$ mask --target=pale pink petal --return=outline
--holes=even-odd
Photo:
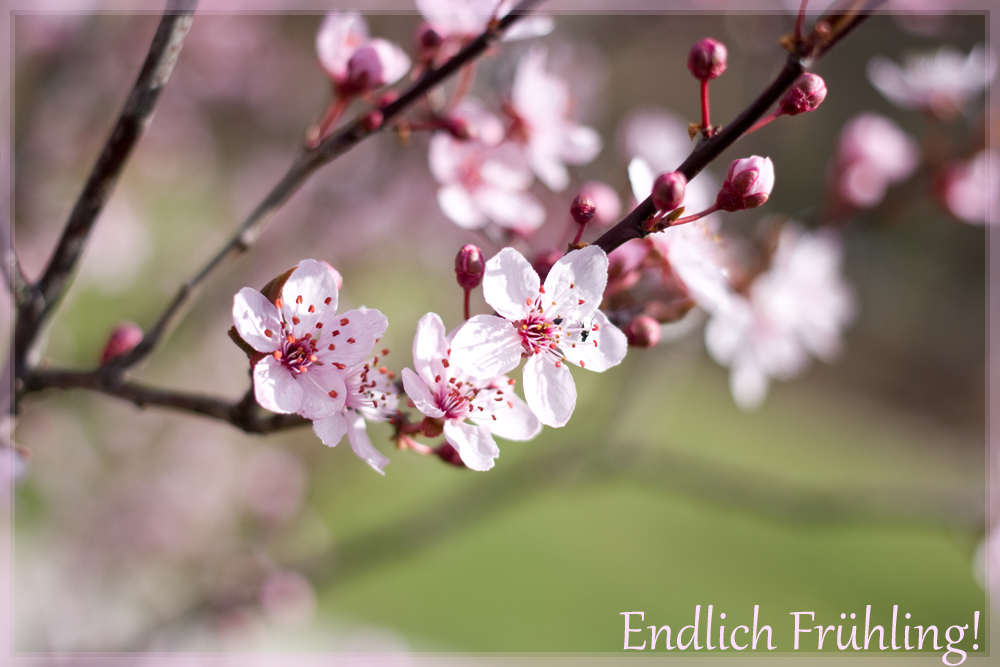
[[[467,190],[457,184],[439,188],[437,195],[439,205],[446,216],[459,227],[466,229],[479,229],[486,225],[488,221],[486,215],[479,209]]]
[[[452,359],[457,366],[474,378],[489,380],[513,370],[520,362],[522,349],[521,338],[511,322],[502,318],[488,315],[476,315],[469,320],[455,333],[452,343]]]
[[[542,424],[529,408],[526,403],[511,391],[505,394],[512,407],[502,407],[496,410],[491,416],[480,418],[473,417],[472,421],[485,427],[495,436],[514,441],[525,441],[533,439],[541,430]]]
[[[705,341],[708,352],[716,362],[722,365],[729,365],[735,357],[740,344],[751,324],[751,310],[748,302],[742,297],[737,297],[731,309],[717,314],[709,322],[705,330]]]
[[[768,376],[759,367],[752,363],[733,364],[730,375],[730,384],[731,392],[737,405],[745,411],[752,411],[758,409],[762,404],[768,393],[769,381]]]
[[[414,367],[418,374],[429,384],[434,383],[435,376],[445,376],[442,360],[448,357],[448,343],[444,325],[440,317],[435,313],[426,313],[418,323],[412,349]]]
[[[480,170],[480,175],[485,182],[498,188],[509,190],[525,190],[531,185],[532,179],[531,169],[518,149],[513,144],[505,144],[483,152],[484,157]]]
[[[257,402],[266,409],[278,413],[298,413],[303,401],[303,389],[283,364],[269,355],[259,361],[254,367],[253,371],[255,395]]]
[[[347,388],[341,371],[332,366],[318,366],[314,365],[309,367],[307,371],[291,379],[302,388],[301,403],[297,413],[309,419],[319,419],[327,417],[343,409],[347,396]]]
[[[564,127],[560,155],[567,163],[579,165],[589,163],[595,158],[602,148],[602,141],[597,131],[590,127],[571,123],[567,123]]]
[[[545,185],[555,192],[560,192],[566,189],[569,183],[569,173],[556,152],[532,144],[528,146],[526,156],[532,170]]]
[[[522,255],[512,248],[505,248],[487,262],[483,283],[483,294],[486,302],[496,310],[498,314],[510,320],[522,319],[530,306],[539,293],[540,282],[536,272]]]
[[[409,368],[402,369],[402,377],[406,394],[420,412],[428,417],[439,418],[444,416],[446,413],[437,406],[433,392],[424,381],[422,378]]]
[[[477,189],[473,197],[474,204],[492,220],[503,227],[519,230],[533,230],[540,226],[545,220],[545,209],[532,195],[526,192],[504,190],[487,186],[483,186]]]
[[[649,164],[642,157],[635,157],[629,162],[628,169],[628,174],[633,194],[637,202],[641,202],[650,196],[655,178],[655,174]]]
[[[591,328],[585,341],[579,340],[569,346],[565,346],[561,348],[567,360],[580,365],[587,370],[602,372],[620,363],[626,355],[628,344],[624,333],[610,323],[602,311],[597,310],[594,314],[592,321],[583,323],[596,325],[596,331]]]
[[[338,304],[338,290],[333,276],[324,262],[309,259],[302,260],[282,287],[282,312],[286,321],[294,326],[294,332],[313,333],[317,322],[321,321],[328,312],[336,312]]]
[[[258,352],[271,352],[280,348],[279,338],[281,330],[281,323],[278,318],[279,310],[259,292],[250,288],[243,288],[234,296],[233,318],[236,329],[242,339]],[[265,336],[265,331],[271,331],[271,337]]]
[[[381,68],[381,85],[392,85],[404,76],[410,69],[411,61],[404,51],[395,44],[383,39],[376,38],[366,44],[377,52]]]
[[[326,16],[316,36],[316,48],[320,64],[330,77],[341,82],[347,75],[347,63],[358,47],[368,39],[367,26],[363,18],[355,12],[331,12]]]
[[[608,276],[608,257],[599,246],[587,246],[564,255],[554,264],[545,281],[545,293],[543,297],[547,312],[556,312],[561,316],[584,320],[589,319],[601,303]]]
[[[730,308],[735,295],[729,284],[727,276],[719,266],[711,261],[700,251],[698,244],[678,241],[669,244],[667,256],[671,266],[687,288],[691,296],[699,306],[711,313],[719,312]]]
[[[554,21],[552,17],[546,16],[533,15],[522,19],[512,26],[504,35],[501,41],[512,41],[526,39],[543,36],[551,33],[555,25]]]
[[[536,125],[539,120],[546,124],[550,123],[552,119],[564,118],[569,105],[569,94],[566,84],[560,78],[550,75],[546,70],[547,52],[545,48],[536,46],[519,61],[512,90],[512,101],[519,115]]]
[[[459,142],[444,131],[434,133],[431,137],[428,148],[428,156],[431,173],[439,183],[450,184],[460,180],[460,172],[463,164],[466,160],[471,148],[468,142]]]
[[[322,419],[313,420],[313,430],[317,437],[326,445],[330,447],[335,447],[340,441],[347,431],[348,423],[346,418],[342,411]]]
[[[388,326],[387,316],[375,309],[360,308],[337,314],[331,311],[322,323],[321,334],[318,343],[318,354],[323,362],[329,364],[335,362],[350,366],[360,362],[369,356],[377,340],[383,336]]]
[[[384,475],[384,467],[389,463],[389,459],[380,453],[373,445],[367,434],[365,421],[361,414],[351,411],[346,415],[347,425],[347,433],[351,447],[355,454],[370,465],[377,472]]]
[[[447,420],[444,426],[444,434],[446,439],[458,452],[464,464],[472,470],[483,471],[491,469],[495,458],[499,457],[499,449],[489,431],[483,426],[469,424],[455,420]]]
[[[566,364],[556,365],[545,360],[544,355],[534,355],[526,363],[523,372],[523,387],[527,404],[543,424],[553,427],[560,427],[565,425],[572,415],[575,406],[577,395],[574,381]]]

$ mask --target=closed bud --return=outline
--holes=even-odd
[[[792,116],[805,112],[813,111],[822,103],[828,93],[825,82],[820,76],[810,73],[806,73],[801,75],[786,93],[779,103],[779,110],[782,114]]]
[[[653,204],[659,212],[667,212],[676,209],[683,202],[687,180],[681,172],[668,172],[658,175],[654,181],[651,195]]]
[[[694,44],[689,53],[688,69],[697,80],[704,81],[714,79],[723,73],[727,66],[727,49],[722,43],[710,38],[706,38]]]
[[[723,211],[731,212],[758,207],[767,201],[774,184],[774,170],[772,160],[752,155],[750,158],[739,159],[732,162],[728,170],[726,179],[717,195],[716,204]]]
[[[570,214],[574,221],[581,226],[589,223],[594,219],[596,212],[596,206],[592,199],[585,193],[580,193],[573,201],[570,208]]]
[[[381,127],[384,120],[384,116],[382,112],[376,109],[371,111],[362,118],[361,121],[362,127],[367,131],[372,132],[379,129]]]
[[[630,346],[645,348],[653,347],[659,343],[661,333],[659,321],[647,315],[639,315],[630,322],[626,327],[624,332]]]
[[[416,39],[420,56],[424,60],[430,60],[435,57],[442,43],[442,38],[428,23],[423,22],[417,27]]]
[[[443,129],[456,139],[460,141],[465,141],[477,138],[477,132],[475,127],[462,118],[452,117],[445,120],[443,125]]]
[[[374,89],[385,83],[383,65],[378,51],[372,45],[366,45],[357,49],[348,61],[347,70],[347,77],[344,84],[344,89],[352,93],[358,93]]]
[[[434,448],[434,453],[444,461],[452,465],[459,467],[466,467],[458,451],[449,443],[445,442],[435,449]]]
[[[455,258],[455,269],[457,282],[464,290],[470,290],[480,285],[485,271],[485,259],[481,249],[474,245],[469,244],[462,247]]]
[[[118,325],[114,328],[102,352],[101,359],[101,364],[105,365],[116,358],[125,355],[137,346],[143,338],[143,332],[139,326],[130,322],[126,322]]]
[[[532,263],[532,267],[539,276],[540,280],[543,282],[554,265],[563,255],[561,251],[551,248],[546,248],[539,251],[536,255]]]

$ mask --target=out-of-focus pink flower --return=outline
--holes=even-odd
[[[997,63],[995,55],[981,44],[974,47],[966,57],[951,47],[945,47],[932,54],[910,56],[902,67],[883,57],[876,57],[871,60],[867,68],[869,80],[890,102],[903,109],[927,110],[944,119],[948,119],[961,111],[970,100],[980,94],[994,77]]]
[[[545,209],[527,190],[533,179],[530,168],[520,150],[509,143],[491,145],[483,140],[459,141],[448,133],[439,131],[432,136],[429,148],[429,159],[431,171],[442,187],[438,190],[438,202],[446,216],[459,226],[468,229],[479,229],[491,221],[501,226],[522,231],[532,231],[545,221]],[[493,130],[499,121],[478,109],[474,115],[482,117],[477,127],[484,128],[483,139],[493,139]],[[476,106],[466,100],[457,111],[459,115]]]
[[[767,201],[774,184],[774,168],[771,159],[757,156],[734,160],[728,169],[726,178],[717,196],[716,203],[721,210],[731,212],[758,207]]]
[[[705,38],[695,43],[690,50],[687,66],[692,75],[697,79],[704,81],[713,79],[721,75],[727,69],[727,48],[720,42],[711,38]]]
[[[367,434],[366,421],[382,422],[387,420],[398,411],[398,395],[392,380],[395,374],[391,374],[385,366],[379,366],[379,357],[359,363],[344,370],[347,397],[343,409],[335,414],[313,422],[313,431],[326,446],[335,447],[346,433],[355,454],[380,474],[384,474],[384,468],[390,460],[375,448]],[[389,350],[383,350],[384,356]]]
[[[541,431],[541,424],[525,403],[513,392],[512,382],[503,377],[478,379],[468,374],[452,359],[451,352],[455,333],[446,336],[443,322],[436,313],[428,313],[419,322],[413,345],[413,360],[416,371],[404,367],[402,375],[407,395],[422,414],[433,420],[441,420],[445,438],[456,450],[465,466],[480,471],[491,469],[500,452],[492,436],[519,441],[531,440]]]
[[[272,447],[266,447],[252,453],[245,463],[239,486],[240,499],[246,508],[257,518],[268,523],[277,524],[287,521],[296,515],[301,507],[306,487],[306,473],[300,460],[286,451]]]
[[[916,141],[891,120],[875,114],[863,113],[851,119],[843,128],[839,136],[836,158],[832,175],[835,192],[839,197],[852,206],[859,208],[872,208],[883,199],[889,186],[904,180],[912,174],[919,164],[920,152]]]
[[[143,340],[143,333],[141,329],[137,324],[130,322],[126,322],[117,325],[112,331],[101,355],[101,364],[104,365],[117,358],[129,352],[137,346]]]
[[[749,298],[737,297],[732,307],[715,314],[706,328],[706,346],[716,362],[731,367],[730,384],[734,399],[741,408],[748,410],[758,408],[766,396],[770,379],[790,379],[806,369],[811,355],[828,362],[833,360],[841,346],[841,331],[854,319],[855,300],[840,272],[842,249],[840,237],[830,230],[803,232],[798,225],[789,223],[782,231],[770,270],[758,277],[751,286]]]
[[[546,51],[542,48],[533,48],[520,62],[516,73],[508,112],[513,116],[514,125],[511,131],[512,137],[523,145],[526,158],[532,169],[541,181],[554,191],[563,191],[568,185],[570,179],[565,164],[586,164],[595,158],[603,146],[600,137],[594,129],[577,123],[571,119],[572,102],[566,82],[546,71]]]
[[[337,314],[339,292],[328,264],[313,260],[302,260],[284,284],[280,298],[273,304],[257,290],[244,287],[234,298],[233,317],[236,330],[244,341],[263,356],[253,366],[255,397],[265,409],[280,413],[297,413],[309,419],[330,417],[344,408],[347,390],[342,371],[364,359],[387,328],[387,318],[377,310],[359,309]]]
[[[593,223],[600,227],[607,227],[619,220],[622,212],[621,200],[617,192],[608,184],[597,181],[591,181],[584,184],[580,192],[586,195],[594,202],[596,209]]]
[[[639,315],[630,322],[626,327],[624,332],[628,341],[629,345],[642,348],[647,348],[655,346],[659,343],[661,335],[660,323],[653,318],[646,315]]]
[[[988,218],[991,210],[995,216],[1000,215],[1000,153],[988,149],[979,152],[969,160],[955,162],[946,167],[937,184],[938,194],[948,211],[958,219],[970,224],[981,225],[997,222]]]
[[[568,422],[576,404],[576,388],[567,365],[571,363],[590,370],[601,372],[620,363],[627,350],[627,342],[623,333],[615,327],[599,309],[608,275],[608,258],[598,246],[588,246],[567,254],[555,263],[542,285],[537,273],[522,255],[512,248],[505,248],[488,262],[483,284],[484,298],[500,315],[478,315],[470,319],[456,332],[452,345],[452,356],[462,369],[474,377],[491,378],[510,372],[519,365],[523,353],[528,358],[523,371],[525,397],[528,405],[543,424],[559,428]]]
[[[441,38],[453,43],[448,53],[453,53],[461,42],[477,36],[484,31],[491,20],[501,18],[507,15],[513,6],[512,0],[426,0],[416,0],[417,7],[423,17]],[[554,24],[551,17],[532,15],[521,19],[505,33],[504,40],[515,40],[545,35],[552,31]]]
[[[343,12],[335,11],[328,14],[321,25],[316,38],[317,55],[324,70],[342,93],[356,94],[395,83],[410,69],[410,59],[398,46],[383,39],[370,39],[366,22],[356,11]]]
[[[310,581],[301,574],[293,570],[278,570],[268,574],[259,591],[259,599],[261,607],[269,620],[281,626],[300,626],[311,622],[315,616],[317,604],[315,592]]]

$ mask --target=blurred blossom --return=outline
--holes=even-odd
[[[260,604],[267,618],[273,623],[283,626],[301,626],[310,622],[315,618],[317,604],[315,592],[309,580],[294,570],[279,570],[269,573],[260,589]]]
[[[958,219],[971,224],[980,225],[996,223],[996,217],[1000,212],[1000,153],[988,149],[979,152],[968,160],[955,162],[946,166],[938,180],[937,187],[938,194],[948,211]],[[991,210],[994,215],[994,220],[987,220]]]
[[[745,410],[757,409],[765,400],[770,379],[790,379],[805,371],[811,355],[828,362],[834,359],[841,347],[841,332],[855,317],[855,302],[851,291],[840,273],[843,241],[831,230],[804,232],[796,223],[788,223],[783,229],[769,270],[757,277],[751,285],[748,298],[738,297],[730,309],[714,314],[706,329],[706,346],[716,362],[731,367],[730,386],[736,403]]]
[[[566,83],[546,70],[547,50],[539,47],[531,50],[519,63],[513,85],[511,102],[507,109],[514,121],[510,134],[514,140],[522,144],[528,161],[538,178],[554,191],[563,191],[568,185],[570,179],[565,164],[587,164],[595,158],[603,144],[595,129],[575,123],[570,117],[573,104]]]
[[[545,221],[545,209],[527,190],[533,180],[529,166],[520,150],[508,143],[492,146],[482,141],[474,140],[459,141],[444,131],[438,131],[431,138],[429,149],[429,160],[431,172],[442,187],[438,191],[438,202],[446,216],[461,228],[478,229],[492,221],[503,227],[518,230],[534,230]],[[493,121],[484,116],[478,127],[486,129],[486,138],[491,138]]]
[[[68,46],[72,45],[89,12],[96,2],[79,2],[72,13],[19,14],[17,18],[16,33],[18,56],[48,56],[57,54]]]
[[[889,186],[907,179],[916,169],[920,160],[920,151],[917,142],[889,119],[872,113],[862,113],[849,121],[840,132],[832,176],[835,193],[850,205],[859,208],[870,208],[878,204],[884,197]]]
[[[974,47],[966,57],[951,47],[945,47],[932,54],[910,56],[902,67],[883,57],[873,57],[868,66],[868,76],[873,85],[891,102],[901,108],[911,110],[926,110],[945,120],[960,112],[974,98],[980,95],[995,75],[996,67],[996,55],[980,43]]]
[[[622,214],[621,200],[617,191],[608,184],[598,181],[589,181],[582,186],[581,193],[589,197],[596,207],[593,223],[600,227],[607,227],[618,222]]]
[[[266,446],[253,452],[244,462],[239,484],[239,498],[248,511],[261,521],[273,524],[278,524],[289,520],[299,512],[305,495],[307,480],[306,471],[298,458],[287,452],[270,446]]]
[[[513,0],[422,0],[416,0],[417,7],[423,17],[441,38],[450,42],[442,55],[448,57],[455,52],[463,42],[477,36],[484,31],[491,20],[502,18],[508,14],[514,5]],[[551,17],[532,14],[518,21],[504,36],[505,40],[524,39],[548,34],[555,27]]]
[[[355,11],[342,12],[335,11],[328,14],[321,25],[316,37],[316,50],[321,65],[327,74],[343,92],[355,94],[395,83],[410,69],[410,59],[398,46],[383,39],[369,39],[367,22]]]
[[[775,182],[774,167],[770,158],[762,158],[758,156],[733,160],[728,169],[726,178],[716,198],[716,203],[722,210],[731,212],[758,207],[767,201]]]
[[[108,294],[116,294],[127,290],[134,279],[141,271],[152,250],[152,244],[148,230],[149,222],[131,202],[120,195],[112,198],[95,226],[82,258],[79,279],[86,284]]]

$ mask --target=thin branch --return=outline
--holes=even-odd
[[[190,280],[183,284],[158,320],[146,333],[142,341],[132,351],[113,362],[112,366],[120,372],[134,365],[146,357],[175,326],[188,306],[210,280],[239,256],[251,248],[276,211],[292,196],[315,171],[348,151],[366,138],[388,126],[396,118],[425,96],[429,91],[481,56],[496,43],[510,26],[531,11],[542,0],[522,0],[511,12],[491,25],[477,38],[439,68],[428,71],[393,102],[381,109],[382,124],[373,128],[362,116],[312,149],[305,149],[295,160],[283,178],[251,213],[223,248]]]
[[[4,281],[14,300],[15,307],[19,307],[30,298],[31,287],[25,277],[15,251],[12,226],[4,208],[0,204],[0,268],[3,272]]]
[[[65,389],[86,389],[123,399],[139,407],[156,406],[209,417],[227,422],[248,433],[268,433],[309,424],[309,420],[294,414],[279,414],[263,413],[256,409],[252,389],[240,400],[233,402],[209,396],[160,389],[137,383],[120,381],[114,374],[102,369],[91,372],[84,372],[53,369],[49,370],[36,370],[26,381],[26,391],[35,391],[52,388]]]
[[[882,0],[876,0],[863,10],[851,9],[842,13],[828,14],[818,20],[810,37],[798,45],[800,52],[789,55],[785,66],[770,85],[731,123],[710,139],[702,140],[678,169],[690,181],[710,163],[745,134],[812,64],[815,59],[824,54],[868,17]],[[643,223],[656,212],[651,197],[647,197],[618,223],[593,243],[609,253],[629,240],[643,238],[649,233],[643,229]]]
[[[15,335],[15,370],[19,376],[27,372],[26,361],[42,327],[65,291],[80,259],[91,231],[131,153],[150,121],[158,97],[169,79],[191,24],[196,0],[168,0],[167,6],[153,39],[141,70],[115,126],[102,151],[70,215],[61,237],[45,270],[32,292],[31,297],[19,309]]]

